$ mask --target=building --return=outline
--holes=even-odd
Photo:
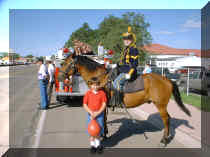
[[[25,64],[29,61],[27,60],[29,59],[21,57],[15,60],[16,64]]]
[[[197,49],[180,49],[169,47],[164,45],[156,44],[150,44],[152,45],[148,45],[144,46],[144,50],[146,50],[150,55],[150,59],[149,57],[150,64],[154,65],[158,67],[166,67],[172,72],[176,71],[178,69],[183,66],[201,66],[201,50]]]

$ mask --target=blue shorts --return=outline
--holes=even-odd
[[[102,136],[104,132],[104,112],[101,113],[101,114],[96,117],[96,119],[98,123],[100,126],[101,130],[100,131],[100,135],[98,136]],[[91,117],[89,113],[88,112],[87,121],[87,129],[88,127],[89,122],[90,124],[91,118]],[[90,135],[88,132],[87,130],[88,135]]]

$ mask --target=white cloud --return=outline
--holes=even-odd
[[[184,28],[201,28],[201,20],[196,17],[188,19],[187,19],[183,25]]]
[[[166,35],[170,35],[174,34],[174,32],[166,31],[159,31],[154,33],[159,34]]]

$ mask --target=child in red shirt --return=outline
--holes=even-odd
[[[88,125],[91,120],[92,119],[96,119],[101,129],[100,134],[98,137],[94,137],[90,136],[90,141],[91,151],[92,153],[97,151],[97,152],[101,153],[103,148],[102,145],[100,143],[100,136],[102,136],[104,132],[104,111],[106,107],[106,104],[107,100],[106,95],[104,91],[99,89],[99,85],[100,83],[97,79],[96,77],[93,77],[89,83],[90,83],[90,89],[85,95],[83,101],[83,105],[84,109],[88,112]]]

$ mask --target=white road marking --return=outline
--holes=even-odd
[[[32,148],[38,148],[40,143],[41,136],[42,134],[45,121],[46,117],[46,110],[43,110],[41,113],[40,119],[38,123],[36,132],[35,137],[35,142]]]

